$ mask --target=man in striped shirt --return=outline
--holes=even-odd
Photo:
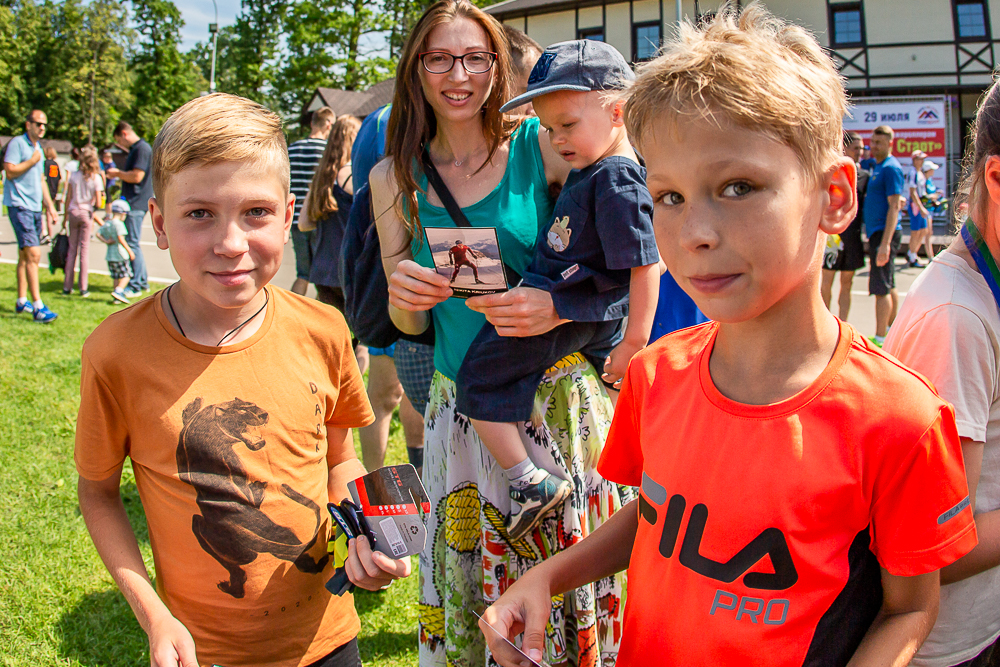
[[[309,277],[313,252],[313,241],[314,231],[303,232],[298,229],[297,221],[304,198],[308,192],[315,169],[323,154],[331,128],[337,116],[329,107],[323,106],[312,113],[310,137],[292,143],[288,148],[288,152],[291,172],[290,188],[296,199],[291,235],[296,259],[296,278],[290,291],[304,296],[309,284]]]

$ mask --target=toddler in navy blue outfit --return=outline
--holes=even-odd
[[[635,76],[619,52],[602,42],[579,40],[551,45],[541,56],[529,76],[528,91],[505,104],[503,112],[531,100],[554,149],[574,167],[555,205],[554,221],[541,229],[535,252],[521,285],[550,291],[557,314],[566,321],[543,335],[520,338],[499,336],[494,326],[487,323],[472,344],[458,373],[457,411],[470,417],[484,444],[508,475],[512,510],[506,525],[512,541],[527,535],[547,513],[561,504],[572,491],[572,483],[537,467],[528,457],[515,423],[530,420],[536,390],[546,370],[567,355],[580,351],[600,370],[613,396],[632,356],[646,345],[651,331],[659,287],[659,258],[652,227],[653,202],[645,184],[645,174],[626,136],[618,92]]]

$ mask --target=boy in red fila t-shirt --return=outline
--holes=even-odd
[[[809,33],[774,18],[756,3],[738,15],[729,9],[699,28],[688,25],[639,75],[626,106],[626,127],[647,165],[659,250],[672,275],[712,322],[664,337],[632,358],[598,470],[610,481],[641,487],[641,497],[584,540],[529,571],[486,612],[485,621],[512,639],[524,631],[523,650],[540,658],[552,596],[628,567],[629,585],[618,665],[905,665],[932,628],[937,612],[940,569],[970,551],[977,541],[953,411],[923,378],[872,347],[850,326],[831,315],[820,298],[820,267],[826,235],[845,231],[857,211],[855,163],[839,155],[846,97],[836,68]],[[519,665],[523,659],[482,623],[494,657],[503,665]]]

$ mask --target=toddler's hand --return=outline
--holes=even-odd
[[[184,625],[173,616],[168,615],[161,619],[151,624],[148,634],[150,649],[150,659],[151,667],[198,667],[198,663],[193,640],[189,632]]]
[[[611,352],[605,362],[602,377],[605,381],[613,384],[616,389],[620,388],[621,383],[627,371],[628,365],[632,357],[647,345],[623,340]]]

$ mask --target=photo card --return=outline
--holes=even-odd
[[[506,292],[509,288],[500,251],[496,227],[425,227],[424,231],[436,270],[439,274],[448,278],[455,297],[461,298]]]

